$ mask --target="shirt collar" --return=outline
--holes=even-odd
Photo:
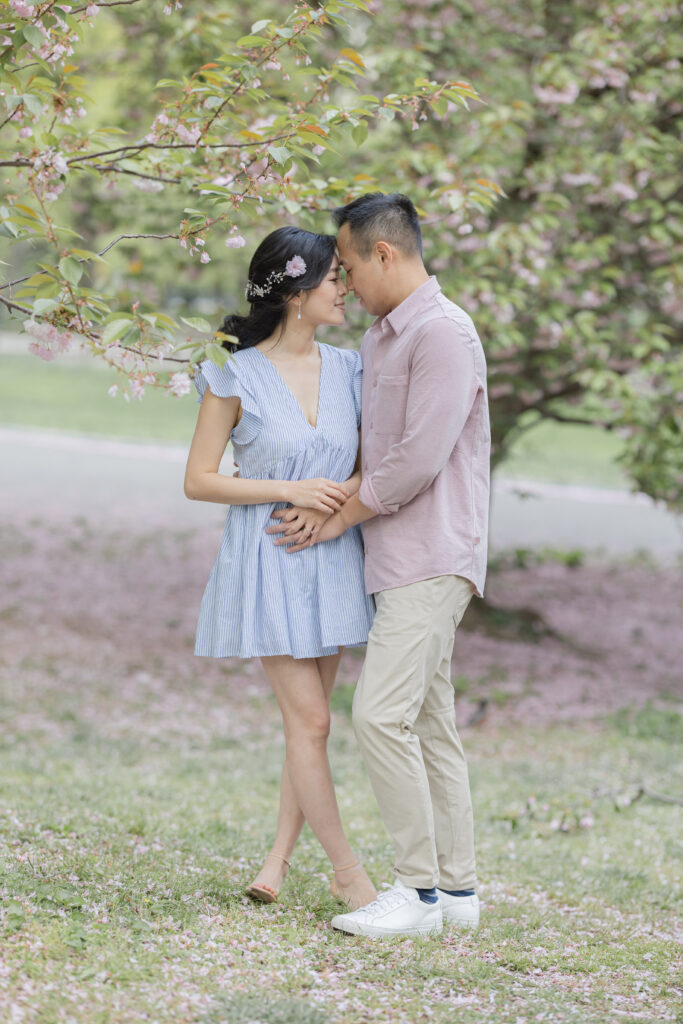
[[[391,327],[395,335],[399,335],[418,312],[428,301],[438,294],[441,290],[436,277],[432,275],[405,299],[379,323],[383,330],[387,325]]]

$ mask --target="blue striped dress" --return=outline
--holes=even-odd
[[[365,592],[362,537],[356,526],[338,538],[292,554],[273,543],[274,537],[264,532],[274,508],[288,507],[284,503],[230,506],[221,545],[201,603],[195,650],[196,655],[221,658],[290,655],[297,659],[336,654],[338,647],[366,643],[375,607]],[[362,369],[359,353],[320,343],[321,365],[317,426],[312,428],[291,391],[269,359],[256,348],[240,349],[222,370],[209,361],[202,363],[195,382],[201,398],[208,386],[217,397],[239,396],[243,415],[231,434],[234,456],[242,478],[293,480],[323,477],[341,482],[352,476],[357,454]]]

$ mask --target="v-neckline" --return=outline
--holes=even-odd
[[[295,405],[299,411],[304,421],[311,430],[317,431],[320,423],[321,397],[323,382],[323,367],[324,363],[323,348],[317,341],[316,344],[320,357],[320,364],[317,401],[316,416],[316,425],[311,424],[298,400],[273,362],[259,349],[254,346],[254,350],[268,363]]]

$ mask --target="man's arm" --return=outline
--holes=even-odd
[[[480,386],[475,367],[475,340],[463,325],[444,319],[428,324],[414,351],[411,367],[404,432],[371,475],[363,477],[358,493],[349,498],[340,511],[330,516],[312,540],[286,550],[295,551],[340,536],[346,529],[379,515],[391,514],[428,488],[447,463],[465,426]]]
[[[442,319],[428,324],[413,353],[407,401],[405,427],[402,437],[393,444],[375,471],[362,479],[357,501],[375,514],[392,514],[427,489],[446,465],[463,431],[481,384],[477,379],[475,341],[466,328],[450,320]]]

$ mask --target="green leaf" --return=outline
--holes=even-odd
[[[201,333],[208,334],[212,333],[213,329],[208,321],[201,317],[193,317],[187,318],[181,317],[180,320],[192,329]]]
[[[59,304],[55,299],[49,298],[37,298],[33,304],[33,311],[35,315],[41,316],[54,310]]]
[[[237,43],[237,47],[251,47],[265,45],[269,44],[271,41],[264,37],[257,35],[248,35],[240,38]]]
[[[268,146],[267,151],[276,163],[283,165],[290,159],[292,155],[289,149],[283,146]]]
[[[208,343],[205,350],[207,358],[221,369],[224,367],[229,357],[228,351],[220,345],[213,343]]]
[[[368,125],[366,121],[361,121],[352,129],[352,137],[357,146],[361,146],[367,137],[368,135]]]
[[[45,38],[38,28],[34,25],[29,25],[23,28],[23,35],[26,41],[38,51],[45,43]]]
[[[38,96],[30,94],[25,94],[23,97],[24,105],[29,112],[35,117],[41,116],[43,110],[44,100]]]
[[[85,260],[94,260],[106,265],[106,260],[101,257],[98,253],[89,250],[77,248],[74,248],[70,251],[77,256]]]
[[[102,339],[105,344],[109,344],[121,337],[131,325],[132,322],[130,318],[125,319],[119,318],[112,321],[105,326],[102,335]]]
[[[272,22],[272,19],[264,19],[256,22],[251,26],[251,33],[256,35],[260,32]]]
[[[76,260],[70,257],[65,257],[59,261],[59,269],[61,276],[73,286],[77,286],[83,274],[83,266]]]

